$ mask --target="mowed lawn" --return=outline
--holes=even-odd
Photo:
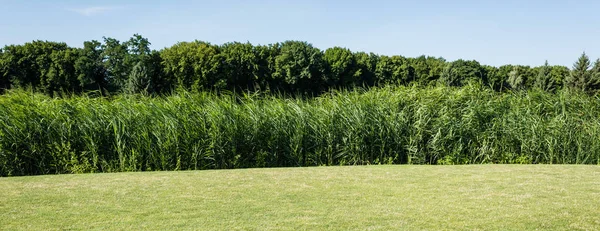
[[[0,230],[63,230],[68,229],[149,230],[198,229],[217,230],[466,230],[600,230],[600,166],[566,165],[467,165],[462,166],[365,166],[223,170],[181,172],[148,172],[105,174],[57,175],[24,177],[0,178]]]

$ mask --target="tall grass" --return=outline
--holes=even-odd
[[[179,93],[163,98],[151,98],[140,96],[120,96],[114,99],[78,97],[56,99],[16,90],[0,96],[0,176],[20,175],[97,172],[212,169],[260,167],[379,164],[454,164],[499,163],[596,164],[600,161],[600,99],[568,92],[553,94],[534,91],[519,93],[498,93],[478,87],[468,86],[463,88],[432,87],[428,88],[406,87],[390,87],[361,92],[337,92],[306,100],[271,96],[218,96],[208,93]]]

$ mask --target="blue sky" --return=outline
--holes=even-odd
[[[284,1],[200,0],[196,1],[180,0],[165,1],[149,0],[122,1],[104,0],[0,0],[0,45],[24,43],[36,39],[67,42],[70,46],[80,46],[86,40],[101,40],[103,36],[125,40],[135,33],[139,33],[150,40],[153,49],[160,49],[181,41],[201,40],[219,44],[232,41],[250,42],[254,44],[266,44],[288,40],[305,40],[322,49],[335,46],[347,47],[354,51],[365,51],[388,55],[418,56],[422,54],[450,59],[474,59],[486,64],[498,66],[505,64],[540,65],[546,60],[553,64],[570,66],[584,50],[593,59],[600,57],[600,1],[594,0],[568,1],[542,0],[516,1],[434,0],[408,1],[374,0],[320,1],[316,0]]]

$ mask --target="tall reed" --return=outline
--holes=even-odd
[[[54,98],[22,91],[12,91],[0,97],[0,172],[1,176],[68,173],[206,169],[299,166],[385,164],[465,164],[498,163],[594,164],[600,163],[600,100],[594,97],[565,91],[554,94],[537,91],[510,93],[498,93],[475,85],[461,88],[437,87],[389,87],[360,92],[335,92],[310,99],[300,99],[272,96],[243,96],[180,92],[168,97],[119,96],[111,99],[80,96],[68,98]]]

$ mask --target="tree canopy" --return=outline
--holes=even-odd
[[[7,45],[0,50],[0,93],[8,89],[26,87],[52,95],[59,93],[83,93],[98,90],[102,95],[124,93],[166,94],[178,88],[196,91],[228,90],[233,91],[274,91],[288,93],[321,93],[330,89],[347,89],[388,85],[404,85],[415,84],[423,86],[437,84],[459,87],[474,81],[498,91],[517,90],[535,88],[551,92],[564,87],[596,94],[600,88],[600,58],[592,65],[588,56],[584,52],[572,69],[562,66],[545,64],[539,67],[508,65],[497,67],[481,64],[475,60],[463,60],[447,61],[440,57],[421,56],[412,58],[399,55],[389,56],[363,52],[355,52],[343,47],[332,47],[323,51],[304,41],[293,41],[264,45],[254,45],[250,43],[233,42],[217,45],[202,41],[180,42],[160,50],[152,50],[148,39],[135,33],[130,39],[122,42],[114,38],[105,37],[100,41],[93,40],[84,42],[82,47],[71,47],[64,43],[38,40],[19,45]]]

